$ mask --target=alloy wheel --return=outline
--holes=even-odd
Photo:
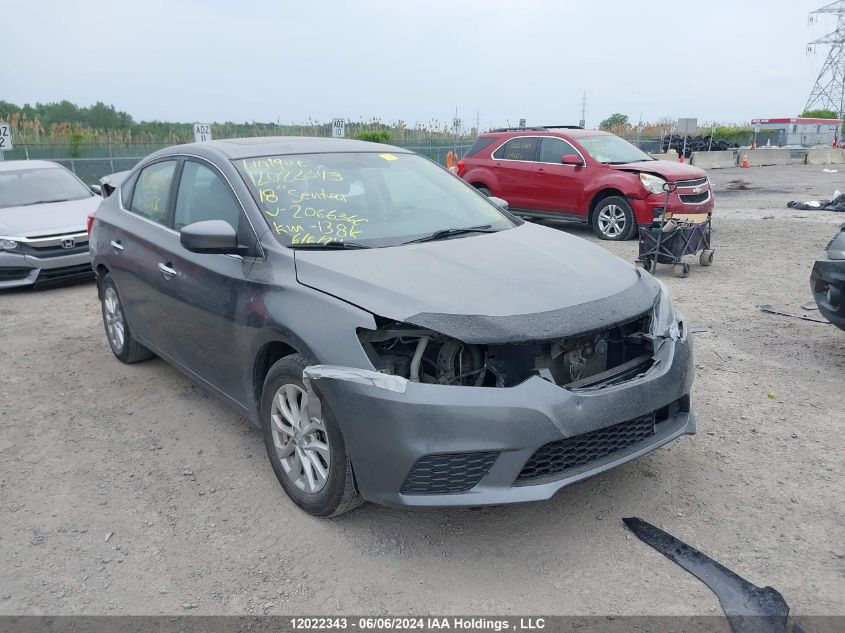
[[[327,483],[330,466],[330,448],[325,426],[321,418],[309,415],[307,403],[308,396],[302,388],[294,384],[285,384],[279,388],[273,398],[270,415],[271,419],[273,440],[284,473],[291,483],[304,492],[312,494],[320,492]]]
[[[125,341],[125,325],[118,295],[115,289],[110,286],[105,291],[103,303],[106,328],[108,338],[114,350],[119,354],[123,349]]]
[[[616,238],[625,233],[627,229],[627,223],[624,210],[616,204],[609,204],[603,207],[599,213],[598,220],[598,226],[601,233],[610,238]]]

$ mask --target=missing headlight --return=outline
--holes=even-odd
[[[653,365],[654,337],[650,335],[651,315],[647,315],[601,330],[564,340],[511,344],[482,345],[468,344],[434,331],[402,323],[379,319],[379,328],[375,330],[359,329],[358,336],[374,368],[382,373],[400,376],[414,382],[460,386],[512,387],[536,374],[562,387],[583,388],[620,383],[641,374]]]

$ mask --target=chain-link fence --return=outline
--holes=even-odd
[[[130,169],[147,155],[170,145],[166,143],[134,143],[130,144],[16,144],[13,150],[4,152],[4,160],[40,159],[53,161],[65,166],[85,182],[91,184],[96,183],[105,175]],[[461,157],[471,143],[472,139],[432,139],[427,141],[399,142],[391,142],[391,144],[416,152],[444,165],[447,153],[454,150]]]

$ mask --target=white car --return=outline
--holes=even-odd
[[[58,280],[92,275],[86,226],[87,216],[98,208],[103,199],[67,169],[53,162],[36,160],[0,161],[0,289],[33,285]]]

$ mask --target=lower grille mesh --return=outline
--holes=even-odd
[[[473,488],[486,475],[498,456],[499,452],[473,452],[469,453],[438,454],[427,455],[417,460],[404,482],[400,491],[401,494],[416,495],[444,494],[464,492]]]
[[[516,484],[524,484],[553,475],[557,475],[571,468],[584,465],[632,445],[653,435],[655,431],[655,414],[650,414],[645,416],[562,440],[546,444],[536,451],[523,468],[517,479]]]

